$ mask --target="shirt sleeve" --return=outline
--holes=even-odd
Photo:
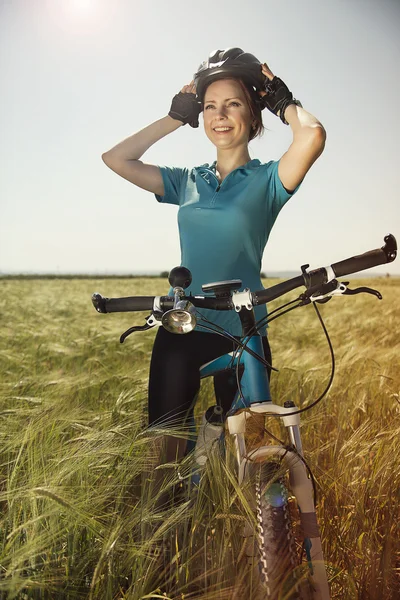
[[[160,166],[159,167],[163,179],[164,187],[164,195],[162,196],[155,194],[157,201],[168,204],[180,205],[182,197],[184,197],[184,193],[188,174],[188,170],[184,168]]]
[[[285,189],[279,177],[278,171],[279,161],[271,161],[268,165],[268,172],[267,195],[269,205],[275,218],[285,204],[297,191],[300,187],[301,183],[294,190],[290,192]]]

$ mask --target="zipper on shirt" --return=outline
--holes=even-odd
[[[216,198],[217,194],[220,190],[222,186],[225,182],[232,174],[236,169],[235,170],[228,174],[228,176],[220,183],[219,184],[218,180],[213,171],[210,170],[210,172],[217,182],[217,188],[216,188],[213,196],[210,201],[210,205],[213,206],[215,203]]]
[[[210,169],[205,169],[207,173],[208,173],[216,180],[217,184],[217,186],[214,192],[214,194],[210,201],[210,206],[214,206],[216,199],[216,197],[221,188],[225,183],[228,178],[236,171],[239,169],[235,169],[230,173],[229,173],[225,179],[220,184],[214,172]]]
[[[217,188],[216,188],[214,193],[210,201],[210,206],[214,206],[217,196],[222,184],[218,184]]]
[[[221,185],[218,180],[215,174],[212,170],[208,169],[207,168],[207,173],[208,173],[214,178],[217,183],[217,186],[211,199],[210,200],[210,206],[213,206],[215,203],[216,196],[220,189]]]

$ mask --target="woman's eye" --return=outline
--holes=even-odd
[[[231,102],[230,102],[228,106],[234,106],[238,107],[241,106],[239,102],[235,101]],[[204,110],[207,110],[211,108],[215,108],[215,106],[210,104],[205,106]]]

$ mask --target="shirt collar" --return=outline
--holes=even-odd
[[[234,170],[239,170],[250,171],[258,168],[261,164],[261,162],[257,159],[253,159],[241,166]],[[216,162],[215,160],[210,166],[208,162],[195,168],[196,171],[210,170],[214,172],[215,174],[217,160]]]

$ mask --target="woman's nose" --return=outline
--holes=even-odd
[[[221,106],[216,108],[216,117],[218,118],[222,118],[226,116],[225,106]]]

